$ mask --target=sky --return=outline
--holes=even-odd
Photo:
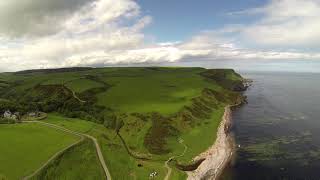
[[[320,72],[320,22],[320,0],[243,0],[239,1],[229,0],[220,1],[216,0],[187,1],[175,0],[22,0],[11,0],[9,1],[0,1],[0,71],[15,71],[29,69],[86,66],[98,67],[107,66],[184,65],[211,67],[228,67],[239,69],[289,71],[303,71]]]

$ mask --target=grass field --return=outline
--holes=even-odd
[[[85,79],[79,79],[71,81],[70,81],[67,83],[66,84],[67,87],[78,93],[79,93],[83,92],[92,88],[102,87],[102,85],[101,84],[91,80]]]
[[[73,118],[66,118],[61,116],[57,114],[49,114],[48,118],[44,121],[46,122],[58,125],[74,131],[85,133],[93,136],[97,138],[102,149],[107,165],[111,172],[112,177],[116,179],[132,179],[137,178],[148,177],[151,172],[156,171],[159,173],[158,177],[164,177],[166,172],[165,168],[163,166],[164,162],[160,161],[148,162],[139,161],[133,158],[129,155],[114,131],[108,129],[101,125],[94,123]],[[138,164],[142,164],[144,167],[138,167]]]
[[[210,119],[209,119],[204,123],[183,134],[181,137],[184,141],[184,145],[185,144],[189,147],[188,150],[184,156],[180,158],[178,158],[178,160],[186,163],[189,161],[194,157],[204,151],[210,146],[213,144],[216,138],[216,132],[219,126],[222,115],[223,117],[224,111],[224,107],[220,107],[212,114]]]
[[[95,123],[79,119],[71,118],[67,118],[62,116],[58,114],[54,114],[54,113],[48,115],[47,119],[44,120],[44,123],[45,122],[57,125],[73,131],[82,133],[86,133],[93,129],[94,126],[97,126],[97,124]]]
[[[39,173],[32,179],[36,180],[65,179],[90,180],[100,180],[104,179],[104,174],[99,161],[96,154],[96,150],[92,141],[88,139],[86,139],[79,144],[75,146],[68,150],[53,161],[43,170]]]
[[[0,174],[10,179],[15,180],[30,174],[39,167],[58,151],[77,141],[78,137],[38,124],[32,123],[27,124],[5,125],[0,125],[0,163]]]
[[[193,157],[206,150],[216,140],[216,132],[224,110],[224,106],[235,102],[242,95],[234,90],[240,85],[243,78],[232,70],[210,70],[199,68],[139,67],[141,68],[111,68],[56,70],[46,70],[17,73],[8,73],[0,74],[0,83],[8,85],[7,91],[0,91],[0,98],[11,100],[20,99],[28,101],[32,100],[36,101],[31,106],[36,105],[50,110],[48,118],[43,121],[64,127],[73,131],[89,134],[98,140],[104,157],[113,178],[118,180],[141,179],[148,179],[151,172],[157,172],[157,179],[163,179],[168,171],[164,165],[170,156],[179,156],[184,150],[184,146],[178,142],[180,138],[188,148],[184,156],[175,159],[181,163],[186,164],[190,163]],[[53,177],[60,179],[75,179],[91,177],[97,178],[101,169],[97,164],[90,143],[86,142],[67,152],[51,163],[50,167],[44,170],[38,178]],[[21,146],[15,149],[32,150],[32,162],[19,165],[20,173],[11,172],[13,164],[9,166],[3,165],[3,168],[9,167],[3,174],[10,178],[15,178],[25,175],[23,168],[29,168],[29,172],[45,159],[44,155],[36,155],[37,143],[47,140],[49,149],[51,142],[58,150],[56,139],[45,134],[52,131],[58,134],[64,134],[51,129],[44,132],[39,131],[39,140],[33,141],[31,137],[22,143],[18,141],[10,141],[12,147]],[[25,131],[16,125],[17,130],[0,131],[0,140],[11,136],[18,137]],[[20,150],[11,152],[8,148],[5,153],[12,154],[4,159],[0,159],[4,162],[15,162]],[[182,180],[186,178],[186,174],[172,167],[172,179]],[[78,98],[86,101],[80,102],[71,95],[72,91],[77,93]],[[74,169],[69,169],[70,164],[77,164]],[[84,162],[91,162],[90,166],[86,167]],[[73,137],[66,135],[72,143]],[[91,172],[83,172],[86,168]],[[64,116],[73,117],[78,118],[68,118]]]
[[[189,104],[191,99],[194,97],[199,96],[203,87],[208,87],[216,89],[220,89],[217,85],[203,81],[203,78],[196,73],[201,72],[201,69],[194,68],[184,69],[177,68],[176,70],[172,68],[162,68],[164,69],[154,70],[150,69],[138,71],[135,69],[125,69],[121,70],[116,73],[111,73],[103,79],[113,85],[107,92],[98,95],[99,100],[98,103],[113,108],[118,111],[127,113],[134,112],[146,113],[155,111],[167,115],[177,112],[182,106]]]

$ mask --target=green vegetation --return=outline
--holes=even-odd
[[[89,132],[94,126],[98,125],[98,124],[88,121],[78,119],[70,118],[63,117],[57,114],[49,114],[47,119],[43,121],[52,124],[54,124],[76,132],[85,133]]]
[[[178,111],[185,105],[189,104],[191,99],[200,95],[203,87],[218,88],[215,84],[204,81],[202,77],[197,74],[204,70],[203,69],[197,68],[180,68],[176,69],[168,68],[154,68],[136,69],[120,69],[117,71],[108,73],[106,81],[113,86],[106,92],[99,94],[99,104],[111,107],[118,111],[128,113],[134,112],[139,113],[157,112],[166,115],[172,114]]]
[[[225,106],[244,100],[240,92],[245,89],[241,76],[231,70],[209,70],[201,68],[168,68],[152,67],[144,68],[79,68],[48,70],[37,70],[0,74],[0,83],[5,83],[7,87],[5,90],[0,88],[0,114],[7,109],[24,113],[38,110],[49,113],[48,118],[44,121],[53,124],[78,132],[85,133],[96,138],[100,145],[108,167],[114,179],[148,179],[151,172],[157,172],[156,179],[162,179],[166,176],[167,170],[164,165],[170,156],[178,156],[184,151],[185,147],[177,141],[182,140],[188,148],[183,156],[174,159],[177,163],[187,165],[191,163],[192,158],[208,148],[216,140],[216,131],[220,122]],[[77,179],[81,177],[97,177],[102,168],[98,166],[90,143],[84,142],[67,151],[56,159],[45,169],[39,174],[38,178],[53,177],[65,179]],[[173,167],[171,179],[185,179],[186,173]],[[75,158],[87,152],[87,155],[76,160],[79,164],[75,169],[67,170]],[[85,161],[96,163],[90,163],[90,172],[83,172]],[[91,176],[94,171],[97,176]]]
[[[57,158],[51,162],[48,166],[33,178],[31,179],[37,179],[41,180],[50,179],[65,179],[88,180],[93,180],[104,179],[104,174],[102,169],[99,165],[99,161],[96,154],[96,150],[92,141],[86,139],[79,144],[69,149],[62,154]]]
[[[185,141],[184,143],[188,145],[192,145],[192,147],[188,149],[188,150],[184,156],[178,159],[181,162],[185,162],[187,163],[190,159],[196,155],[201,153],[202,152],[214,143],[217,134],[216,133],[212,133],[212,130],[217,130],[220,122],[219,120],[223,115],[224,111],[224,107],[221,107],[216,110],[208,120],[202,124],[199,125],[192,129],[188,132],[183,134],[181,137]]]
[[[0,118],[0,124],[13,124],[17,123],[17,121],[13,119],[9,118]]]
[[[67,87],[78,93],[81,93],[87,90],[94,88],[102,87],[103,86],[99,83],[89,79],[76,79],[78,80],[71,81],[67,83],[66,84]]]
[[[78,137],[56,130],[46,126],[34,123],[25,123],[27,124],[0,125],[0,163],[0,173],[9,179],[18,179],[25,176],[30,174],[41,166],[52,156],[59,151],[78,140]]]

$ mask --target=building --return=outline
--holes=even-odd
[[[3,117],[6,118],[11,118],[12,116],[12,114],[10,110],[8,110],[4,112]]]
[[[10,110],[8,110],[4,112],[3,117],[6,118],[16,120],[18,120],[20,116],[19,117],[19,112],[13,113],[12,114]]]

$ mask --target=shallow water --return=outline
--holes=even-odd
[[[233,116],[234,125],[233,129],[236,139],[236,143],[241,146],[237,150],[237,156],[232,166],[224,173],[224,179],[234,179],[245,180],[256,179],[260,180],[267,179],[320,179],[320,74],[304,73],[262,73],[248,73],[242,74],[246,77],[254,80],[253,86],[245,93],[248,97],[248,104],[234,111]]]

